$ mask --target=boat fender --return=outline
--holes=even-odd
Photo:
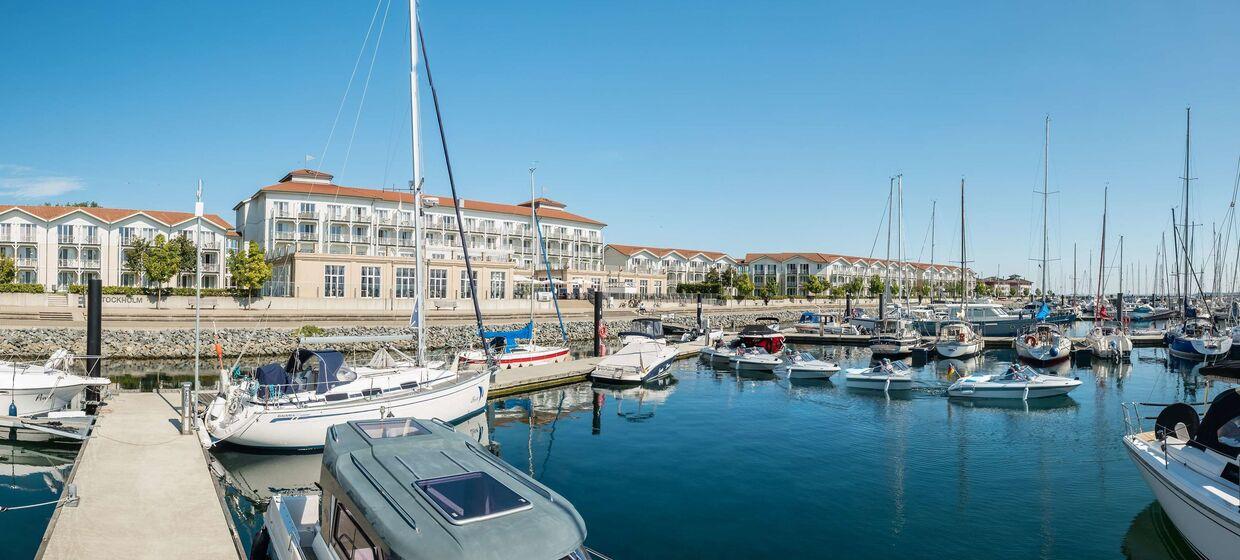
[[[250,560],[270,560],[269,552],[270,536],[266,527],[263,527],[255,536],[252,543],[249,556]]]
[[[8,416],[18,416],[18,410],[15,404],[15,402],[11,401],[8,410]]]

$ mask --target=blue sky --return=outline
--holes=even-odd
[[[936,258],[958,258],[957,189],[962,174],[969,180],[970,254],[982,272],[1037,274],[1027,259],[1040,251],[1033,190],[1040,185],[1042,118],[1051,115],[1052,242],[1054,283],[1070,274],[1074,240],[1083,270],[1090,250],[1097,250],[1103,185],[1111,182],[1111,232],[1126,235],[1126,260],[1153,262],[1152,250],[1180,193],[1185,105],[1194,109],[1194,218],[1208,227],[1225,216],[1240,153],[1238,4],[1225,2],[955,3],[815,2],[457,2],[426,0],[421,8],[462,196],[515,203],[528,193],[526,168],[536,160],[545,195],[567,202],[570,210],[608,222],[608,241],[729,251],[816,251],[869,255],[892,174],[905,174],[907,251],[925,260],[931,200],[939,200]],[[189,210],[197,178],[207,183],[208,208],[230,219],[232,205],[312,156],[343,185],[402,185],[409,179],[405,3],[392,3],[351,150],[348,142],[371,52],[365,54],[330,147],[326,141],[376,4],[357,2],[63,3],[6,2],[2,8],[0,109],[0,202],[36,203],[90,198],[109,206]],[[429,191],[447,192],[433,127],[425,127]]]

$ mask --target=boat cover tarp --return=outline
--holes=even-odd
[[[333,350],[317,350],[297,349],[290,357],[285,366],[285,372],[291,374],[304,369],[312,358],[317,358],[319,362],[318,376],[316,380],[316,393],[321,394],[326,392],[332,388],[346,382],[338,378],[338,374],[344,362],[344,357],[341,352]]]
[[[1233,388],[1220,393],[1213,401],[1202,419],[1200,426],[1193,441],[1227,456],[1233,459],[1240,457],[1240,394]]]
[[[815,323],[820,322],[821,316],[815,312],[811,312],[807,311],[802,313],[799,320],[800,323]]]
[[[496,339],[501,341],[505,351],[511,351],[516,348],[518,339],[532,340],[533,336],[533,323],[531,322],[519,329],[507,331],[483,331],[483,337],[491,342],[493,348],[501,345],[496,343]]]
[[[293,389],[288,375],[283,365],[276,363],[259,366],[255,371],[255,376],[259,385],[258,390],[258,396],[265,399],[270,397],[274,393],[282,393],[287,392]]]
[[[1045,319],[1050,316],[1050,308],[1044,301],[1035,316],[1035,319],[1041,321]]]

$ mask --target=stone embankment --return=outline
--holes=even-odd
[[[189,358],[193,356],[194,332],[192,328],[173,328],[153,330],[108,328],[105,324],[102,343],[104,357],[140,359],[155,358]],[[202,356],[214,356],[214,343],[221,343],[225,357],[244,355],[275,355],[289,353],[298,344],[292,328],[259,327],[255,328],[202,329]],[[65,348],[76,354],[85,354],[85,329],[65,327],[0,328],[0,360],[9,357],[34,358],[46,356],[58,349]],[[427,325],[427,348],[467,348],[478,344],[476,328],[470,325],[439,326]],[[707,314],[711,326],[731,330],[753,321],[760,316],[773,316],[788,324],[800,316],[799,310],[758,310],[748,313]],[[412,330],[387,327],[340,326],[323,328],[323,336],[381,336],[410,333],[411,342],[394,344],[399,349],[414,347]],[[593,324],[589,321],[572,321],[565,324],[571,341],[587,341],[593,338]],[[559,340],[559,331],[554,322],[538,324],[538,342],[553,343]],[[352,351],[375,350],[381,343],[341,343],[340,348]],[[629,327],[629,320],[611,320],[607,322],[607,332],[612,336]],[[486,325],[496,330],[521,328],[522,324]],[[692,321],[692,316],[680,315],[679,321]]]

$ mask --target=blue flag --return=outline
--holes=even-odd
[[[1035,319],[1039,321],[1045,320],[1050,314],[1050,310],[1048,305],[1044,301],[1041,307],[1035,316]]]

